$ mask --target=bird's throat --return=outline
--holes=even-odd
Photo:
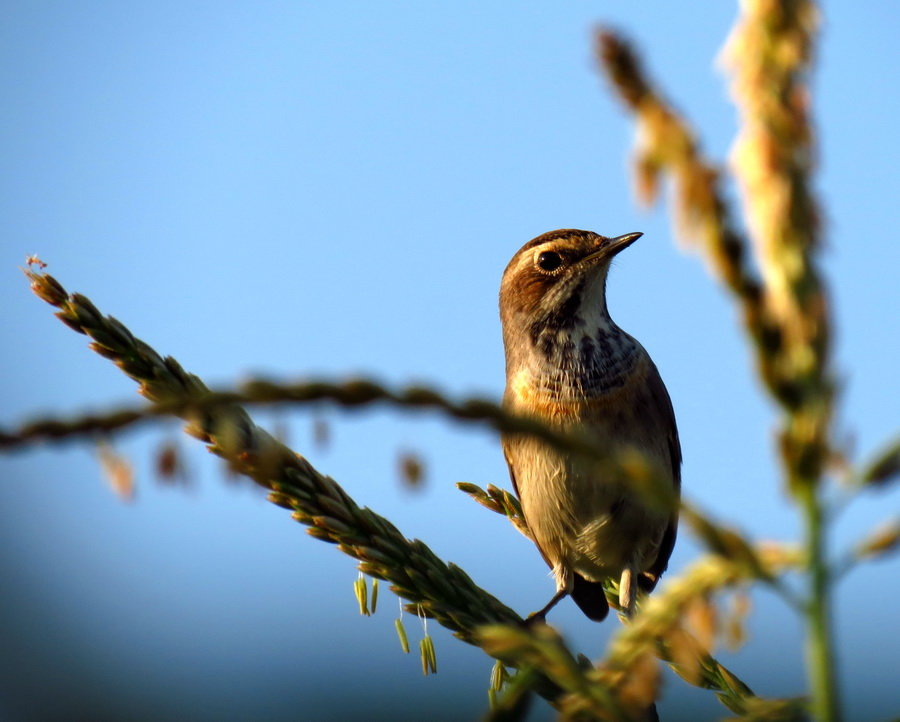
[[[591,399],[613,392],[625,384],[639,358],[641,348],[635,340],[611,322],[607,325],[589,326],[583,322],[564,329],[546,328],[535,336],[519,375],[521,380],[526,380],[534,392],[560,399]]]
[[[638,342],[614,323],[607,310],[605,294],[605,275],[580,279],[571,285],[561,283],[543,297],[539,306],[523,313],[523,317],[508,319],[504,326],[510,389],[514,396],[562,402],[576,402],[593,400],[614,392],[624,386],[644,351]]]

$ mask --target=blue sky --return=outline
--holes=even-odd
[[[733,3],[707,3],[697,12],[660,0],[634,6],[618,3],[119,3],[5,2],[0,25],[1,145],[4,171],[0,176],[0,395],[5,426],[44,411],[71,413],[135,401],[134,385],[31,297],[17,267],[34,252],[69,290],[82,292],[141,337],[211,383],[226,384],[258,372],[278,377],[372,375],[387,382],[427,381],[453,395],[500,396],[504,369],[495,299],[503,267],[522,242],[556,227],[579,227],[613,235],[641,229],[646,235],[616,261],[609,284],[610,311],[653,355],[673,397],[685,452],[685,493],[712,513],[760,538],[795,538],[799,526],[778,482],[772,449],[773,409],[760,395],[732,308],[693,254],[675,246],[666,213],[634,206],[626,167],[633,128],[594,69],[591,32],[598,22],[612,23],[634,37],[659,83],[700,131],[706,152],[725,160],[737,119],[715,59],[737,12]],[[11,720],[60,718],[326,719],[362,714],[400,719],[476,717],[485,706],[490,660],[431,625],[441,672],[423,680],[415,655],[402,656],[393,630],[397,600],[383,593],[378,614],[365,620],[355,612],[353,562],[317,542],[249,486],[225,481],[218,464],[186,437],[182,443],[195,484],[186,492],[155,482],[152,459],[161,441],[180,437],[174,424],[128,434],[116,444],[138,469],[138,500],[126,505],[107,491],[92,449],[82,445],[46,447],[0,459],[0,576],[3,580],[0,717]],[[898,427],[900,345],[895,230],[900,224],[898,45],[900,11],[890,3],[827,3],[814,90],[821,151],[818,187],[828,227],[824,265],[836,302],[836,358],[843,385],[838,432],[857,456],[871,452]],[[327,449],[312,445],[310,411],[258,414],[268,424],[288,424],[293,445],[356,497],[470,572],[476,581],[524,614],[544,604],[554,586],[531,543],[454,489],[454,481],[506,484],[506,468],[495,436],[428,416],[379,411],[349,414],[322,409],[333,434]],[[857,570],[841,588],[835,611],[851,720],[897,714],[892,678],[900,655],[884,634],[897,628],[898,561]],[[803,687],[798,625],[780,602],[758,591],[746,650],[722,656],[762,695],[797,695]],[[899,508],[897,491],[857,502],[839,518],[835,551]],[[661,708],[667,719],[712,719],[725,713],[710,695],[672,681]],[[597,658],[616,622],[593,626],[568,602],[552,618],[584,653]],[[417,451],[427,460],[427,487],[413,494],[397,480],[397,453]],[[685,532],[672,560],[675,573],[695,556],[698,548]],[[413,643],[422,635],[417,621],[406,619]]]

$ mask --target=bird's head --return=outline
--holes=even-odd
[[[542,334],[571,330],[596,318],[600,324],[608,320],[605,296],[606,278],[612,258],[643,235],[637,232],[610,238],[585,230],[563,229],[543,234],[525,244],[514,256],[504,271],[500,293],[500,311],[508,350],[511,343],[517,345],[529,339],[534,346]]]

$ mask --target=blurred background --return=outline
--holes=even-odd
[[[626,3],[342,2],[6,2],[0,9],[1,172],[0,177],[0,425],[9,426],[43,413],[68,414],[137,402],[133,383],[52,317],[50,308],[31,295],[18,267],[37,253],[67,289],[85,294],[163,354],[170,354],[211,384],[226,385],[256,373],[285,379],[366,374],[388,383],[425,381],[454,396],[502,394],[503,360],[496,297],[502,268],[522,243],[547,230],[576,226],[609,235],[641,230],[646,236],[616,261],[608,288],[613,317],[651,351],[674,399],[684,450],[685,493],[711,513],[759,538],[796,539],[798,523],[779,483],[772,448],[773,410],[761,395],[733,309],[690,251],[675,246],[666,213],[635,208],[626,165],[633,127],[605,87],[592,59],[592,30],[601,21],[628,31],[670,99],[699,128],[707,154],[725,161],[737,119],[715,59],[737,15],[736,3],[706,3],[695,12],[665,0]],[[311,538],[249,483],[227,479],[221,464],[169,422],[122,435],[114,445],[136,468],[136,497],[127,503],[108,489],[91,443],[44,446],[0,458],[0,717],[4,720],[206,720],[473,719],[485,711],[491,660],[431,623],[440,673],[424,679],[415,648],[424,631],[415,617],[404,619],[414,651],[404,656],[393,628],[399,605],[383,584],[376,616],[358,615],[353,561]],[[826,3],[814,90],[822,154],[818,186],[828,226],[825,266],[836,304],[837,362],[843,384],[839,433],[857,458],[870,454],[898,428],[900,337],[896,272],[900,264],[900,137],[897,133],[900,8],[891,3]],[[531,543],[454,488],[455,481],[508,484],[497,437],[480,428],[383,410],[350,413],[324,408],[254,414],[264,426],[286,428],[289,442],[354,496],[468,571],[476,581],[523,614],[540,607],[554,590],[546,568]],[[835,609],[848,718],[869,721],[896,714],[898,560],[855,570],[841,588]],[[761,695],[795,695],[805,689],[800,628],[794,615],[770,594],[754,591],[749,646],[722,658]],[[897,491],[856,501],[839,519],[832,548],[840,551],[899,507]],[[665,720],[715,719],[727,715],[711,694],[668,677],[660,711]],[[551,618],[583,652],[598,659],[617,620],[594,626],[566,601]],[[178,442],[190,473],[188,487],[161,484],[153,469],[161,445]],[[408,451],[425,459],[425,485],[414,491],[402,482],[397,458]],[[699,551],[684,532],[669,568],[678,573]],[[313,428],[325,421],[330,443],[315,445]],[[537,705],[532,719],[552,719],[550,708]]]

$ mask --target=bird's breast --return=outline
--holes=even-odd
[[[646,507],[621,481],[612,479],[593,462],[551,449],[537,439],[514,435],[505,439],[506,456],[515,478],[524,514],[534,539],[561,581],[564,569],[573,569],[592,581],[619,573],[624,566],[634,561],[642,570],[651,564],[669,516]],[[612,362],[613,378],[594,384],[573,382],[562,375],[557,386],[527,367],[509,376],[504,405],[514,412],[539,418],[565,430],[580,431],[615,448],[637,448],[662,468],[671,466],[665,430],[655,421],[647,381],[655,369],[643,348],[635,342],[635,349],[626,362]]]
[[[505,402],[521,412],[551,419],[560,416],[579,416],[586,412],[627,402],[628,395],[643,387],[651,366],[648,354],[635,339],[618,329],[612,330],[601,327],[593,333],[577,333],[543,334],[529,351],[521,357],[515,368],[508,368]]]
[[[664,470],[672,469],[670,437],[675,432],[659,409],[653,394],[654,382],[659,383],[657,370],[649,356],[640,344],[631,339],[634,345],[630,354],[611,358],[605,367],[607,374],[602,381],[593,384],[572,379],[572,374],[557,374],[552,371],[535,372],[534,367],[524,366],[509,375],[503,405],[515,413],[537,418],[565,430],[579,432],[618,448],[636,448]],[[592,466],[588,461],[573,462],[566,455],[552,452],[538,440],[512,437],[506,443],[509,449],[515,447],[515,455],[519,460],[544,463],[557,466],[575,463],[577,467],[555,472],[574,478],[584,475],[587,484],[592,485],[603,482],[595,469],[581,470],[582,465]],[[539,484],[553,474],[533,471],[531,478]],[[553,374],[548,380],[547,373]]]

